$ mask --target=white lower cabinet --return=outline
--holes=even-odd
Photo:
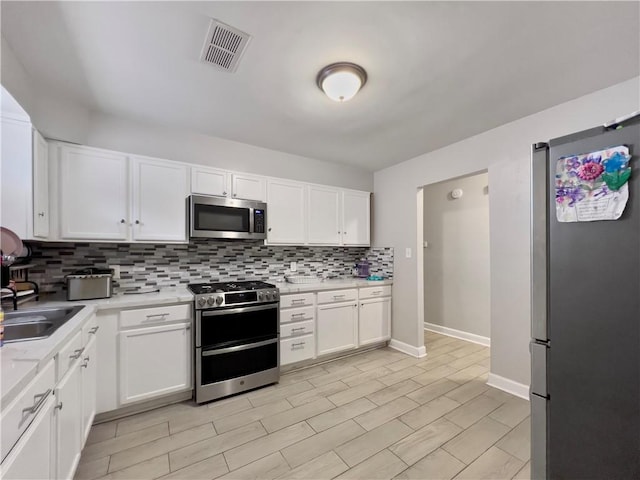
[[[125,404],[185,390],[191,388],[192,384],[191,373],[191,343],[190,322],[170,325],[164,325],[121,331],[119,335],[119,348],[120,404]]]
[[[281,365],[285,365],[305,360],[312,359],[315,355],[315,342],[313,334],[280,339],[280,351]]]
[[[26,433],[22,436],[9,455],[5,458],[0,471],[0,478],[7,480],[16,480],[21,479],[38,480],[56,478],[55,465],[55,433],[54,412],[55,398],[49,394],[46,398],[33,422]]]
[[[391,297],[389,297],[361,300],[359,307],[358,334],[359,346],[385,341],[390,339],[391,313]]]
[[[342,302],[340,303],[319,305],[317,308],[317,354],[322,355],[357,348],[358,318],[357,302]]]
[[[56,479],[72,479],[80,457],[82,445],[81,433],[82,429],[82,380],[80,362],[79,358],[67,371],[64,377],[58,384],[55,391],[56,403],[54,408],[57,434],[56,439],[57,448],[56,452]]]
[[[84,446],[93,422],[96,411],[97,364],[97,341],[95,335],[92,335],[82,355],[81,371],[82,385],[82,430],[81,434],[82,446]]]

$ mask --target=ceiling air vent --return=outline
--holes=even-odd
[[[201,55],[201,61],[214,65],[224,70],[231,72],[235,72],[237,68],[239,61],[251,37],[247,34],[230,26],[213,19],[212,19],[209,27],[208,32]]]

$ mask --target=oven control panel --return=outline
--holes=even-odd
[[[198,309],[207,309],[219,307],[224,307],[236,305],[248,305],[265,303],[270,302],[274,302],[279,300],[279,293],[278,289],[265,289],[263,290],[257,290],[234,292],[215,293],[202,295],[198,295],[195,302]]]

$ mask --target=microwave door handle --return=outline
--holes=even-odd
[[[253,207],[249,207],[249,232],[247,233],[253,233],[255,232],[254,227],[254,216],[255,214],[254,209]]]

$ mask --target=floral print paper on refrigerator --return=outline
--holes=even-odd
[[[628,183],[631,172],[629,165],[630,156],[628,146],[618,146],[590,153],[562,157],[557,161],[555,180],[556,215],[559,222],[577,222],[618,219],[622,214],[629,198]]]

